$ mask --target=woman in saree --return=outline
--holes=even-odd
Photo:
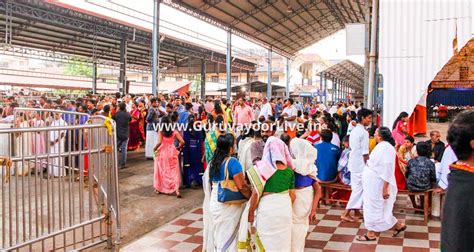
[[[364,224],[368,231],[365,235],[355,238],[359,241],[376,241],[376,232],[383,232],[390,229],[394,229],[393,237],[406,230],[407,226],[398,220],[393,215],[393,208],[398,192],[394,173],[396,152],[394,147],[395,143],[390,131],[387,127],[380,127],[375,134],[375,138],[378,143],[371,154],[362,175],[363,193],[363,208]]]
[[[128,150],[136,150],[138,151],[140,147],[142,138],[142,134],[140,130],[140,126],[141,114],[140,110],[138,108],[138,102],[137,104],[136,102],[132,104],[132,109],[130,112],[131,117],[131,121],[129,125],[129,135]]]
[[[140,101],[138,105],[138,110],[140,111],[139,128],[140,133],[142,141],[145,141],[146,139],[145,128],[146,130],[145,120],[147,113],[146,107],[145,105],[145,101]]]
[[[408,132],[408,124],[409,116],[407,112],[401,112],[394,122],[393,126],[392,127],[392,135],[395,140],[397,146],[403,145],[405,137],[407,136]]]
[[[221,115],[216,115],[214,123],[209,124],[211,128],[209,130],[206,135],[205,142],[204,140],[205,152],[205,156],[204,156],[206,164],[209,164],[213,156],[215,150],[218,137],[228,131],[224,123],[224,117]]]
[[[406,180],[405,176],[407,168],[408,162],[410,159],[414,158],[416,153],[414,145],[414,138],[410,136],[406,136],[403,145],[399,146],[396,157],[395,168],[395,174],[397,186],[398,190],[405,190],[406,188]]]
[[[295,200],[295,175],[293,169],[292,158],[286,145],[283,141],[278,138],[271,136],[266,142],[262,158],[257,164],[247,171],[248,176],[253,188],[252,195],[248,210],[248,220],[247,225],[254,226],[256,223],[256,246],[259,250],[276,251],[291,251],[292,223],[292,205]],[[239,249],[243,248],[246,239],[242,236],[244,228],[241,224],[239,235]],[[245,226],[245,218],[240,222]],[[255,221],[255,211],[257,216]],[[253,228],[250,228],[253,234]]]
[[[291,238],[291,251],[295,252],[304,251],[305,245],[306,235],[308,231],[309,223],[316,220],[316,212],[319,200],[321,196],[321,191],[319,183],[315,180],[317,173],[317,168],[315,164],[317,156],[317,151],[309,142],[303,139],[296,138],[290,141],[290,151],[294,158],[292,162],[295,169],[295,192],[296,198],[293,203],[293,220]]]
[[[234,136],[229,133],[219,136],[216,145],[216,149],[210,163],[203,176],[203,187],[205,195],[203,206],[204,235],[203,244],[204,250],[209,251],[237,251],[237,233],[239,227],[239,223],[243,208],[243,204],[232,204],[218,201],[218,184],[224,180],[227,172],[229,180],[233,180],[239,191],[244,197],[249,198],[251,194],[250,187],[246,184],[243,170],[241,165],[237,159],[231,157],[234,151]]]

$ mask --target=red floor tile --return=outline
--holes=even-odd
[[[177,220],[171,224],[175,225],[186,226],[187,226],[193,223],[195,221],[191,220],[183,219],[179,219]]]
[[[351,252],[371,252],[376,250],[376,244],[363,244],[356,243],[352,244],[349,250]]]
[[[202,252],[203,247],[201,244],[200,246],[193,250],[193,252]]]
[[[411,239],[417,239],[428,240],[428,233],[414,232],[405,231],[404,234],[404,238]]]
[[[424,221],[422,220],[415,220],[407,219],[409,220],[405,220],[405,224],[408,225],[424,226],[426,225]]]
[[[201,208],[199,208],[195,210],[191,213],[198,214],[203,214],[203,209]]]
[[[356,228],[359,228],[361,226],[361,222],[341,222],[338,227]]]
[[[308,248],[320,249],[324,249],[325,245],[326,247],[327,241],[308,240],[306,240],[305,247]]]
[[[203,242],[203,236],[199,236],[193,235],[195,236],[192,236],[189,238],[183,241],[186,242],[191,243],[202,244]]]
[[[179,233],[188,234],[190,235],[193,235],[197,233],[202,229],[198,228],[190,227],[186,227],[177,232]]]
[[[345,242],[352,242],[354,240],[354,236],[352,235],[333,234],[330,239],[330,241]]]
[[[337,215],[326,215],[322,218],[325,220],[332,220],[339,221],[341,220],[341,216]]]
[[[336,228],[337,227],[332,227],[320,226],[316,226],[313,231],[313,232],[326,233],[331,233],[331,234],[335,232]]]
[[[430,249],[429,248],[425,248],[411,247],[403,247],[403,252],[430,252]]]
[[[440,248],[440,241],[429,241],[430,247],[431,248]]]
[[[403,246],[403,239],[401,238],[382,237],[381,237],[379,237],[378,240],[378,244],[383,245],[401,246]]]
[[[432,227],[428,226],[428,232],[431,233],[441,233],[441,227]]]

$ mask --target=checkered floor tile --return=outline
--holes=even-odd
[[[392,231],[382,232],[376,242],[360,242],[355,239],[357,235],[361,235],[365,234],[366,230],[363,223],[348,223],[340,221],[340,216],[343,210],[342,208],[335,206],[330,207],[326,206],[322,206],[318,211],[318,220],[309,227],[305,251],[361,251],[368,252],[373,251],[396,252],[413,252],[439,251],[440,235],[441,230],[439,221],[434,220],[430,220],[427,225],[424,223],[422,215],[395,209],[395,216],[406,223],[408,227],[406,231],[395,238],[391,237]],[[202,233],[203,224],[202,219],[202,209],[198,208],[187,213],[172,222],[161,227],[139,239],[125,246],[122,251],[201,251],[203,238]],[[403,196],[399,196],[395,207],[409,204],[409,200]]]

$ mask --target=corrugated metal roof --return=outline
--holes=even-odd
[[[294,55],[299,51],[344,28],[346,23],[364,23],[365,0],[249,0],[245,1],[237,0],[163,0],[164,3],[197,17],[226,30],[230,29],[237,35],[259,42],[268,48],[272,47],[276,51],[284,55]]]

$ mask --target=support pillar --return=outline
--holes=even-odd
[[[97,93],[97,64],[98,63],[94,62],[92,68],[92,93],[95,94]]]
[[[250,76],[250,72],[248,69],[246,72],[246,81],[248,85],[248,88],[249,98],[251,94],[251,87]]]
[[[227,45],[226,64],[226,77],[227,85],[226,94],[227,100],[231,100],[231,57],[231,39],[232,35],[230,29],[227,33]]]
[[[320,85],[319,92],[320,96],[319,97],[319,101],[322,102],[323,100],[322,96],[323,88],[323,77],[324,73],[321,72],[320,75],[320,83],[319,87]]]
[[[376,72],[377,56],[378,38],[377,34],[378,28],[378,12],[379,0],[372,0],[372,17],[370,29],[371,29],[370,41],[369,70],[369,76],[368,89],[367,108],[373,109],[374,103],[376,80]]]
[[[205,93],[206,75],[206,61],[203,59],[201,59],[201,85],[200,92],[201,100],[204,101],[205,97]]]
[[[287,100],[290,96],[289,90],[290,76],[290,65],[289,58],[286,58],[286,84],[285,88],[287,90],[285,90],[286,98]]]
[[[325,73],[324,75],[324,102],[326,106],[327,104],[327,77]]]
[[[271,47],[268,51],[268,63],[267,76],[268,74],[267,83],[267,96],[268,100],[270,100],[272,95],[272,89],[271,85],[272,75],[272,52]]]
[[[126,73],[127,53],[127,42],[126,37],[127,36],[123,35],[121,40],[120,47],[120,64],[119,83],[119,91],[123,94],[125,94],[126,90]]]
[[[152,94],[156,96],[158,94],[159,82],[159,37],[160,39],[159,32],[159,26],[160,8],[160,4],[161,0],[154,0],[154,11],[153,22],[152,45]]]

